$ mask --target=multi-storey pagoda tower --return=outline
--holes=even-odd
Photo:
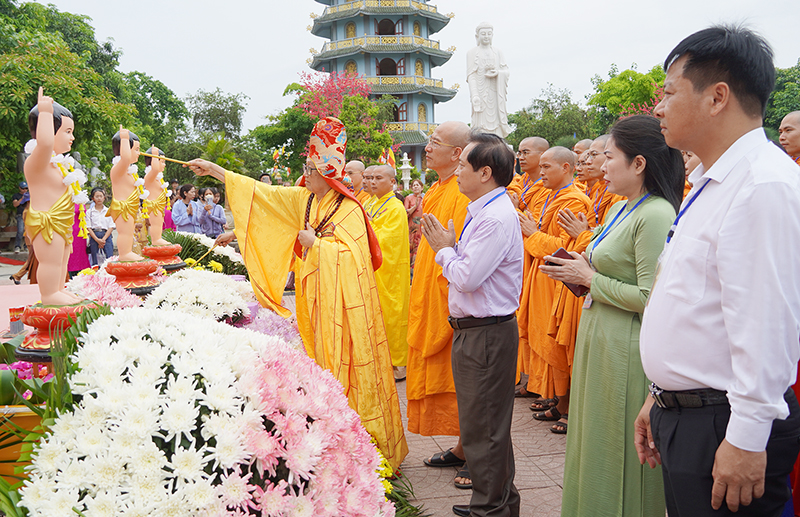
[[[441,79],[432,79],[432,69],[445,63],[451,58],[454,49],[442,50],[438,41],[429,38],[448,24],[452,15],[442,15],[426,0],[315,0],[327,6],[322,15],[316,16],[310,30],[313,34],[330,40],[309,61],[310,67],[318,71],[335,72],[355,72],[363,76],[372,88],[372,97],[379,97],[386,94],[395,97],[395,121],[389,124],[389,129],[396,144],[401,144],[401,152],[408,152],[412,164],[425,171],[424,147],[428,137],[435,129],[434,108],[436,103],[450,100],[456,95],[456,89],[445,88]]]

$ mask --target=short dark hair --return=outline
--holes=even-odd
[[[104,194],[104,196],[106,195],[104,189],[101,187],[94,187],[91,191],[90,196],[90,200],[93,200],[94,196],[97,192],[100,192]]]
[[[260,180],[264,177],[266,176],[271,178],[271,176],[268,172],[264,172],[260,174],[259,179]]]
[[[475,132],[470,135],[469,144],[475,144],[466,158],[468,162],[475,171],[486,166],[490,167],[492,172],[492,176],[497,184],[504,187],[508,186],[513,179],[514,173],[515,155],[509,148],[508,144],[500,137],[490,133]]]
[[[53,104],[53,111],[54,133],[57,133],[62,124],[62,117],[66,117],[74,120],[72,113],[65,107],[54,101]],[[31,138],[36,139],[37,135],[36,135],[38,124],[38,119],[39,113],[38,104],[32,108],[29,113],[28,122]]]
[[[112,138],[112,151],[114,156],[120,156],[121,141],[121,137],[120,132],[116,132]],[[135,134],[129,130],[129,144],[132,149],[134,145],[134,141],[140,141],[139,137]]]
[[[635,115],[618,121],[611,129],[610,136],[614,144],[626,157],[629,163],[637,156],[641,155],[646,161],[644,172],[644,186],[645,190],[655,196],[662,197],[671,203],[677,213],[682,202],[685,180],[685,169],[682,155],[680,151],[668,146],[660,129],[660,121],[654,117],[647,115]]]
[[[152,162],[152,158],[148,156],[146,156],[144,160],[146,166],[150,166]],[[152,146],[147,150],[147,154],[153,154],[153,148]],[[165,156],[165,152],[159,149],[159,156]]]
[[[775,84],[776,74],[773,62],[773,52],[766,40],[754,32],[741,26],[723,25],[708,28],[692,34],[679,43],[670,53],[665,61],[664,67],[665,71],[677,60],[686,55],[683,74],[693,85],[696,91],[702,90],[712,84],[719,82],[726,82],[747,115],[754,116],[765,116],[767,102]]]
[[[179,190],[179,194],[182,199],[186,199],[186,193],[195,187],[191,184],[185,184],[181,186]]]

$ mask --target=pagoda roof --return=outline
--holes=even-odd
[[[452,57],[453,52],[439,49],[439,41],[431,40],[417,36],[400,36],[364,36],[326,43],[320,52],[314,55],[310,67],[316,70],[320,70],[324,64],[332,59],[356,54],[367,53],[379,54],[392,53],[407,53],[420,52],[431,57],[431,66],[440,66],[446,63]]]
[[[427,146],[428,136],[419,130],[403,131],[392,131],[390,126],[401,123],[388,123],[389,129],[394,144],[413,146]],[[432,124],[430,125],[434,126],[436,125]]]
[[[414,14],[422,16],[429,20],[428,26],[431,34],[435,33],[443,29],[450,22],[450,17],[439,13],[436,7],[416,0],[358,0],[338,5],[331,6],[332,0],[316,0],[331,7],[326,8],[322,15],[315,17],[311,32],[315,35],[327,38],[331,38],[331,23],[337,21],[355,17],[359,15],[405,15]]]
[[[376,95],[385,95],[415,94],[419,93],[428,94],[434,97],[435,102],[444,102],[453,98],[456,94],[457,90],[445,88],[440,86],[421,85],[411,84],[370,84],[371,88],[371,94]],[[395,76],[383,76],[384,79],[397,77]]]

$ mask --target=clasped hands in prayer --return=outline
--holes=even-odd
[[[433,214],[423,214],[422,218],[421,229],[423,235],[435,253],[437,253],[442,249],[448,247],[454,247],[456,242],[456,237],[453,220],[449,220],[447,230],[443,226]]]

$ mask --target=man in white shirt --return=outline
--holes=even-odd
[[[470,505],[455,505],[452,510],[457,516],[519,517],[520,497],[514,485],[514,458],[510,432],[513,410],[518,339],[518,330],[515,315],[522,287],[523,245],[516,210],[505,190],[513,177],[514,155],[502,139],[494,134],[477,133],[461,153],[457,170],[459,190],[471,201],[462,231],[456,236],[453,220],[446,222],[448,229],[432,214],[424,214],[422,232],[432,249],[448,283],[449,324],[454,330],[451,360],[456,393],[462,446],[470,470],[473,492]]]
[[[689,36],[672,51],[666,61],[665,96],[655,110],[668,146],[696,153],[702,163],[688,178],[693,185],[670,232],[642,323],[640,350],[645,373],[652,382],[651,393],[636,421],[636,448],[641,462],[662,463],[669,517],[719,515],[779,516],[791,493],[786,481],[800,449],[800,409],[790,387],[795,381],[800,345],[800,274],[795,261],[800,245],[800,179],[790,158],[768,141],[761,125],[775,77],[771,48],[762,38],[740,27],[713,27]]]

